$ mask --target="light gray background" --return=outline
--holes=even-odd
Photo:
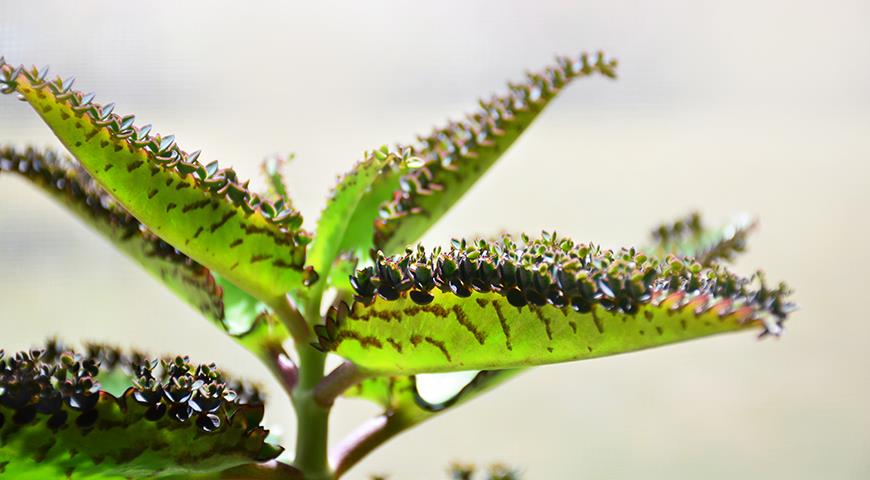
[[[505,462],[523,467],[529,479],[592,478],[733,478],[870,479],[870,374],[867,367],[870,326],[867,312],[870,155],[870,3],[859,1],[466,2],[320,2],[316,7],[262,2],[0,2],[0,52],[11,62],[50,64],[56,73],[78,76],[78,85],[162,132],[176,134],[182,146],[232,166],[259,185],[258,162],[269,153],[298,153],[289,175],[294,197],[312,226],[333,179],[372,146],[404,140],[473,108],[477,97],[494,92],[529,68],[547,66],[554,54],[604,49],[621,60],[619,82],[596,79],[574,85],[425,239],[431,245],[458,235],[544,228],[610,246],[642,243],[651,224],[700,208],[713,223],[740,211],[760,216],[762,227],[736,268],[745,273],[764,267],[772,281],[789,280],[801,305],[782,340],[756,342],[751,334],[720,337],[631,355],[541,368],[456,411],[401,436],[356,468],[349,478],[387,472],[395,479],[441,478],[448,461]],[[18,178],[0,178],[0,329],[6,349],[24,348],[52,333],[68,338],[116,341],[158,352],[185,352],[274,386],[248,355],[102,241]],[[0,142],[56,146],[50,133],[26,106],[9,97],[0,99]],[[334,415],[334,439],[377,411],[365,403],[342,401]],[[292,431],[292,415],[275,389],[267,419],[285,432]]]

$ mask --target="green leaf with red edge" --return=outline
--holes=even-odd
[[[269,316],[260,316],[268,310],[265,305],[227,280],[213,274],[208,269],[162,240],[129,213],[95,181],[86,170],[70,159],[49,150],[39,151],[31,148],[20,150],[0,145],[0,172],[18,175],[39,188],[100,234],[170,289],[181,299],[198,310],[209,320],[232,336],[244,346],[260,357],[271,355],[273,350],[290,336],[283,324],[271,320]]]
[[[529,73],[525,82],[518,84],[509,84],[509,93],[480,102],[480,109],[459,122],[452,122],[424,137],[420,137],[418,144],[412,147],[412,155],[423,160],[422,165],[402,176],[399,187],[381,207],[381,212],[375,224],[375,247],[389,254],[397,253],[418,239],[455,204],[488,170],[534,121],[549,103],[572,81],[596,74],[615,79],[616,61],[607,60],[602,53],[593,61],[586,53],[574,58],[558,57],[557,65],[549,67],[538,73]]]
[[[331,309],[325,325],[316,327],[319,348],[340,355],[371,375],[407,375],[420,373],[513,368],[600,357],[654,347],[720,333],[750,329],[778,335],[781,323],[791,308],[786,298],[788,290],[783,284],[771,290],[761,281],[738,277],[717,266],[707,268],[672,257],[663,263],[633,250],[610,251],[544,233],[540,239],[515,242],[508,237],[495,244],[483,241],[471,245],[458,240],[449,251],[427,253],[422,248],[395,258],[381,257],[375,266],[358,271],[353,281],[358,296],[354,304]]]
[[[135,373],[129,389],[117,397],[99,389],[100,366],[93,359],[66,352],[22,352],[5,359],[0,356],[0,467],[9,478],[67,478],[72,479],[147,478],[214,473],[275,458],[282,450],[265,442],[267,431],[260,426],[263,414],[262,404],[242,404],[228,392],[225,380],[213,365],[194,365],[179,357],[157,370],[154,363],[146,361],[133,366]]]
[[[267,302],[281,301],[287,292],[299,287],[305,279],[303,268],[309,235],[300,228],[302,216],[291,208],[279,211],[274,205],[248,190],[231,169],[218,169],[216,161],[204,166],[198,162],[199,152],[187,153],[177,145],[173,136],[150,135],[150,127],[136,128],[133,115],[115,115],[113,105],[99,105],[93,101],[94,96],[73,90],[71,81],[45,79],[48,72],[0,64],[0,92],[17,95],[31,105],[91,176],[129,212],[162,239],[191,258],[236,284],[249,293]]]

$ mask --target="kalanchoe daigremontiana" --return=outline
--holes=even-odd
[[[473,399],[532,366],[618,354],[719,333],[749,329],[777,336],[792,306],[785,285],[769,286],[761,273],[743,278],[721,266],[743,250],[756,222],[742,221],[710,230],[696,214],[655,229],[649,247],[610,249],[545,232],[538,238],[504,236],[496,240],[456,240],[444,249],[412,246],[489,169],[566,85],[585,76],[615,77],[616,61],[585,54],[557,59],[557,64],[510,86],[507,93],[481,102],[479,110],[407,145],[370,150],[339,181],[328,198],[313,235],[304,229],[282,172],[284,161],[272,159],[263,164],[269,193],[255,193],[234,172],[180,148],[172,135],[160,135],[73,87],[72,79],[48,78],[47,69],[12,67],[0,58],[0,90],[30,103],[74,158],[47,151],[0,146],[0,174],[17,176],[44,190],[261,360],[288,394],[298,416],[294,458],[275,460],[282,448],[264,442],[262,395],[249,382],[228,380],[213,364],[194,365],[183,354],[158,360],[95,343],[76,354],[54,340],[41,349],[0,358],[0,473],[20,478],[152,478],[337,479],[377,447],[403,431]],[[327,452],[328,414],[338,396],[370,400],[384,411]],[[471,381],[453,396],[439,403],[427,402],[417,389],[417,373],[477,370]],[[485,479],[518,479],[516,470],[494,466]],[[326,353],[336,353],[346,361],[327,375],[324,368]],[[474,469],[455,468],[450,476],[470,479]]]
[[[179,475],[205,471],[223,471],[252,462],[272,460],[282,449],[264,442],[268,432],[260,426],[263,413],[263,404],[245,402],[235,393],[214,365],[194,365],[186,358],[178,357],[170,361],[147,360],[120,354],[118,350],[91,346],[88,351],[93,357],[55,348],[50,344],[45,348],[6,356],[0,350],[0,439],[0,454],[3,458],[3,472],[13,478],[105,478],[134,476]],[[128,369],[128,388],[117,397],[101,389],[100,379],[105,370]]]

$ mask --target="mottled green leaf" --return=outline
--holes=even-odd
[[[404,160],[401,155],[394,154],[384,148],[366,154],[364,159],[356,164],[353,169],[341,178],[332,192],[318,222],[315,238],[311,246],[308,257],[309,265],[326,280],[333,263],[342,251],[342,245],[346,246],[350,243],[344,236],[358,234],[350,228],[355,212],[361,204],[365,207],[367,197],[372,196],[372,186],[382,173],[391,172]],[[372,223],[375,217],[371,217],[368,223]]]
[[[11,478],[67,478],[71,479],[150,478],[217,472],[274,458],[282,449],[263,442],[268,432],[259,425],[263,414],[262,404],[244,404],[231,392],[219,371],[212,365],[193,366],[187,359],[177,358],[155,369],[156,362],[144,362],[133,366],[135,379],[125,392],[117,397],[99,389],[100,366],[93,359],[67,352],[20,352],[5,360],[0,354],[0,472]]]
[[[524,83],[510,85],[508,94],[480,102],[480,109],[459,122],[452,122],[419,139],[419,143],[412,148],[413,155],[422,159],[423,164],[402,177],[399,190],[382,206],[380,216],[375,226],[375,245],[389,254],[400,252],[409,244],[416,241],[459,200],[532,123],[555,96],[573,80],[596,74],[614,78],[616,62],[606,60],[602,54],[593,62],[584,54],[577,58],[559,57],[557,65],[549,67],[539,73],[530,73]]]
[[[31,148],[21,151],[3,145],[0,149],[0,171],[16,174],[28,180],[64,206],[163,283],[184,301],[200,311],[204,316],[236,338],[244,346],[260,356],[271,355],[269,351],[289,337],[285,326],[266,317],[257,320],[266,309],[265,305],[230,282],[211,273],[208,269],[162,240],[125,210],[93,180],[89,173],[74,161],[50,151],[38,151]]]
[[[353,281],[358,296],[352,307],[331,308],[325,325],[318,326],[319,348],[334,352],[356,364],[365,373],[384,375],[511,368],[585,359],[633,351],[720,333],[754,328],[777,335],[790,306],[785,299],[788,289],[783,285],[771,290],[759,280],[740,278],[717,266],[707,268],[672,257],[662,262],[631,250],[609,251],[545,233],[540,239],[515,242],[507,237],[497,245],[483,241],[470,245],[457,240],[448,252],[427,254],[423,249],[396,258],[380,258],[375,266],[358,271]]]
[[[736,255],[745,251],[748,236],[757,228],[757,222],[745,216],[739,217],[727,224],[718,228],[710,228],[704,225],[700,214],[694,213],[674,222],[660,225],[652,231],[653,245],[650,251],[661,257],[671,254],[695,258],[700,264],[707,266],[718,261],[731,261]]]
[[[216,162],[204,166],[198,162],[198,152],[188,154],[177,145],[173,136],[150,135],[150,127],[134,127],[132,116],[120,116],[112,112],[115,106],[94,104],[92,95],[72,90],[69,84],[58,79],[49,81],[38,71],[2,65],[0,83],[5,93],[16,93],[32,106],[92,177],[128,211],[167,243],[236,284],[253,295],[270,302],[283,300],[284,294],[302,284],[306,245],[310,239],[307,233],[299,229],[302,219],[299,213],[291,209],[280,210],[247,189],[247,183],[241,183],[232,169],[218,169]]]

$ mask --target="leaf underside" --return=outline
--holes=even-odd
[[[411,170],[400,179],[400,190],[395,191],[381,206],[379,216],[375,223],[375,247],[389,254],[400,252],[407,245],[416,241],[459,200],[532,123],[549,103],[566,86],[574,80],[596,74],[615,79],[616,61],[607,60],[602,53],[593,61],[585,53],[576,58],[558,57],[557,65],[549,67],[538,73],[528,73],[525,83],[509,85],[509,93],[480,102],[480,109],[458,122],[451,122],[445,127],[435,129],[429,136],[420,137],[417,144],[411,147],[411,154],[423,161],[422,167]]]
[[[717,266],[707,268],[671,256],[665,263],[631,250],[609,251],[546,234],[540,239],[515,242],[507,237],[496,245],[484,241],[471,245],[456,241],[448,252],[427,254],[422,248],[395,259],[381,257],[375,266],[358,271],[353,280],[358,299],[349,307],[331,308],[325,325],[317,326],[319,348],[337,353],[371,374],[388,375],[511,368],[577,360],[633,351],[724,332],[758,327],[763,333],[779,333],[781,323],[791,306],[785,300],[788,291],[784,284],[773,290],[736,276]]]
[[[15,93],[31,105],[91,176],[129,212],[169,244],[256,296],[267,301],[278,298],[302,284],[306,245],[310,240],[308,233],[299,229],[302,219],[298,212],[289,207],[282,210],[248,190],[231,169],[219,169],[216,162],[206,165],[198,163],[199,152],[189,154],[178,147],[172,136],[150,135],[150,127],[135,127],[133,116],[120,116],[113,113],[114,106],[94,103],[92,94],[85,94],[71,89],[72,81],[45,80],[46,72],[0,64],[0,89],[5,93]]]
[[[21,151],[8,146],[0,146],[0,172],[14,173],[28,180],[60,203],[163,283],[179,297],[255,353],[262,354],[264,349],[271,345],[279,344],[289,336],[283,325],[263,314],[265,306],[231,283],[213,275],[208,269],[164,241],[131,215],[92,178],[89,173],[74,161],[50,151],[38,151],[31,148]]]
[[[73,353],[43,350],[19,353],[7,359],[0,359],[0,472],[12,478],[147,478],[215,472],[274,458],[282,450],[264,442],[267,432],[260,426],[263,410],[262,404],[245,404],[231,397],[225,381],[213,365],[192,366],[186,359],[178,358],[155,370],[156,361],[136,364],[134,384],[118,397],[99,389],[100,366],[94,360]]]

